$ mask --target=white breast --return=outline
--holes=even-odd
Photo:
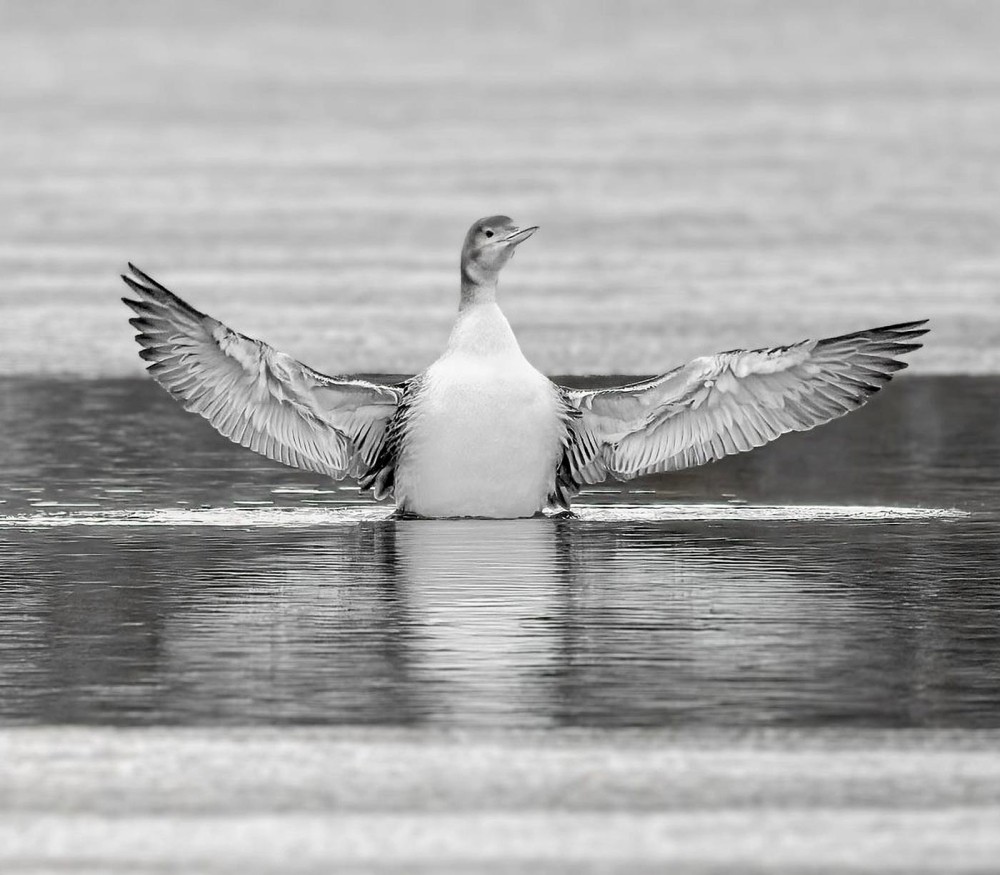
[[[555,386],[526,361],[510,333],[511,343],[504,342],[503,329],[510,334],[506,321],[494,304],[495,313],[480,313],[464,339],[457,325],[448,352],[423,374],[422,387],[414,402],[396,472],[396,502],[404,510],[426,516],[526,517],[542,509],[552,488],[562,448],[563,428]]]

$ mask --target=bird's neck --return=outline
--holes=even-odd
[[[494,300],[474,304],[460,310],[455,322],[448,342],[446,355],[458,355],[466,357],[522,357],[519,345],[509,323]]]
[[[476,357],[508,357],[523,358],[520,348],[509,324],[496,302],[498,272],[494,271],[487,272],[480,269],[472,262],[463,260],[461,267],[461,296],[458,315],[450,336],[446,354]]]
[[[486,273],[467,263],[462,263],[461,268],[461,295],[459,309],[460,313],[478,304],[495,303],[498,278],[496,272]]]

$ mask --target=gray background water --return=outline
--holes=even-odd
[[[130,259],[215,316],[328,372],[419,371],[439,353],[454,313],[459,240],[475,217],[500,212],[543,227],[506,272],[501,297],[529,357],[548,373],[650,373],[719,349],[780,343],[927,316],[934,318],[933,342],[919,361],[923,372],[996,372],[1000,366],[1000,6],[988,0],[912,3],[905,0],[733,0],[729,2],[377,2],[93,2],[0,0],[0,372],[123,375],[141,372],[121,319],[116,276]]]

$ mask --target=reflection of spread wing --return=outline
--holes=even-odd
[[[592,391],[564,389],[567,405],[579,412],[570,422],[570,438],[560,475],[570,487],[599,482],[609,475],[620,479],[695,466],[760,446],[788,432],[808,430],[858,408],[907,364],[895,358],[922,346],[911,341],[926,333],[925,319],[817,341],[809,340],[786,347],[748,351],[739,350],[697,359],[655,379],[619,388]]]
[[[336,479],[364,474],[379,452],[388,420],[394,414],[400,393],[396,388],[345,377],[326,377],[260,341],[241,335],[209,316],[202,314],[130,264],[134,277],[123,276],[124,281],[137,295],[139,300],[123,299],[138,315],[129,322],[139,330],[140,356],[150,362],[148,373],[188,409],[205,417],[219,432],[239,444],[287,465],[329,475]]]

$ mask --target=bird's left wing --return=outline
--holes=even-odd
[[[564,400],[573,415],[568,421],[568,438],[561,476],[571,486],[599,482],[609,475],[621,480],[651,473],[688,468],[760,446],[788,432],[807,430],[859,408],[906,364],[896,358],[922,346],[913,340],[926,333],[925,320],[883,327],[822,340],[808,340],[781,348],[731,351],[697,359],[655,379],[619,388],[592,391],[564,389]]]
[[[401,393],[398,388],[357,379],[325,376],[264,343],[234,331],[217,320],[196,310],[130,263],[131,276],[121,277],[138,298],[122,300],[138,314],[129,321],[139,330],[140,357],[151,363],[147,368],[152,377],[188,409],[201,415],[227,438],[281,463],[338,478],[363,475],[379,453],[387,423],[394,413]]]

